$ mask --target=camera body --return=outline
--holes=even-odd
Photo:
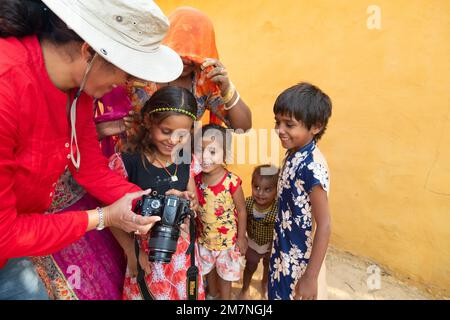
[[[169,263],[173,254],[176,251],[178,239],[180,235],[180,226],[186,217],[189,217],[193,214],[190,208],[190,201],[185,199],[180,198],[174,195],[164,196],[166,195],[158,195],[154,196],[145,196],[137,202],[135,213],[145,216],[158,216],[162,219],[154,225],[150,232],[150,236],[148,241],[149,247],[149,261],[156,262]]]

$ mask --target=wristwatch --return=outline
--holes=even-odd
[[[99,217],[99,222],[97,226],[96,225],[96,230],[100,231],[104,229],[105,228],[104,221],[104,215],[103,208],[97,207],[96,210],[98,211]]]

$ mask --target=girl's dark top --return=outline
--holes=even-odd
[[[164,168],[158,168],[149,162],[146,157],[142,157],[139,153],[135,154],[123,153],[121,155],[128,175],[129,181],[135,184],[144,190],[151,188],[152,192],[156,191],[158,195],[164,195],[168,190],[173,189],[186,192],[190,176],[190,164],[179,164],[176,176],[179,180],[174,182]],[[166,168],[172,176],[176,172],[176,164],[173,164]],[[144,158],[145,164],[145,168],[141,159]]]

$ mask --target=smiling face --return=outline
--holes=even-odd
[[[202,171],[205,173],[210,173],[224,166],[224,152],[223,145],[217,141],[213,141],[206,138],[202,140]]]
[[[307,145],[313,140],[315,135],[321,131],[321,127],[313,126],[309,129],[301,122],[297,120],[294,117],[286,115],[278,114],[275,117],[275,127],[283,147],[288,150],[294,150],[299,149]]]
[[[186,143],[188,141],[193,123],[193,119],[188,116],[180,114],[175,114],[164,118],[160,123],[147,123],[152,121],[147,119],[146,122],[152,138],[152,142],[159,156],[165,159],[171,159],[176,146]]]
[[[266,178],[259,175],[255,175],[253,179],[252,184],[252,196],[257,206],[262,209],[265,209],[270,206],[273,202],[276,196],[277,192],[277,187],[272,178]]]

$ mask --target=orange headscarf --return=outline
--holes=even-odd
[[[203,13],[195,8],[187,7],[179,7],[169,16],[170,26],[168,33],[163,41],[163,43],[177,52],[182,58],[186,58],[200,65],[207,58],[211,58],[218,59],[219,57],[216,46],[214,29],[211,20]]]
[[[202,64],[206,58],[220,59],[216,47],[214,27],[212,22],[203,12],[191,7],[179,7],[169,16],[170,26],[169,31],[162,43],[176,51],[183,58],[194,62],[198,66]],[[208,123],[226,123],[226,114],[218,85],[207,78],[207,74],[212,67],[210,67],[205,70],[196,69],[195,74],[195,83],[194,94],[199,104],[199,114],[204,124]],[[130,88],[133,105],[140,109],[143,99],[146,95],[150,96],[158,89],[156,83],[148,83],[138,90]],[[137,82],[132,85],[137,87]],[[142,88],[147,93],[142,92]]]
[[[170,27],[168,33],[162,43],[168,46],[174,50],[183,58],[194,62],[199,65],[203,63],[206,58],[219,59],[218,51],[216,46],[214,29],[212,21],[203,12],[191,7],[178,7],[169,17]],[[206,78],[206,75],[210,68],[197,74],[196,94],[199,96],[220,96],[220,90],[217,85]],[[223,105],[213,110],[209,115],[209,121],[203,116],[204,125],[207,122],[221,124],[224,120]]]

